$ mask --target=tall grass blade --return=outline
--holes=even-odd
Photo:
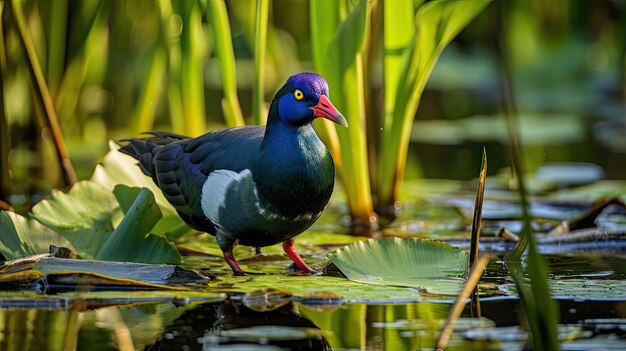
[[[471,233],[470,260],[469,267],[473,267],[474,262],[478,259],[481,224],[482,210],[484,199],[484,192],[486,183],[487,165],[487,159],[486,150],[483,149],[482,161],[474,205],[474,210]]]
[[[364,75],[362,51],[365,45],[370,21],[370,1],[360,0],[341,21],[344,2],[339,1],[332,3],[326,2],[323,7],[315,2],[311,2],[312,30],[314,49],[314,59],[317,70],[326,77],[330,87],[333,101],[346,118],[350,127],[346,129],[340,127],[335,130],[339,144],[344,151],[334,157],[341,160],[340,176],[346,191],[354,228],[357,229],[370,228],[373,209],[368,172],[368,162],[365,126]],[[329,27],[336,25],[336,32],[323,27],[329,17]],[[330,150],[336,152],[338,148],[334,146]],[[333,135],[331,130],[328,135]]]
[[[310,8],[312,54],[315,67],[318,72],[328,78],[329,73],[329,69],[327,60],[329,47],[340,21],[339,12],[340,0],[328,0],[323,3],[319,1],[310,1]],[[340,145],[336,130],[332,122],[324,120],[320,123],[322,128],[318,128],[321,137],[329,148],[333,156],[339,177],[343,175],[343,168]],[[335,89],[330,86],[331,92]]]
[[[7,72],[7,62],[4,26],[0,24],[0,201],[6,199],[10,193],[11,173],[9,167],[10,135],[8,127],[8,123],[5,112],[6,110],[4,88],[4,78]],[[0,18],[3,22],[6,15],[5,11],[6,1],[2,1],[0,4]]]
[[[383,30],[382,45],[384,104],[382,115],[368,116],[370,123],[369,143],[374,144],[370,148],[370,175],[372,184],[372,192],[378,195],[379,173],[377,164],[380,159],[380,145],[384,128],[383,123],[392,117],[397,91],[397,83],[400,78],[403,62],[407,49],[411,44],[415,35],[415,23],[414,19],[417,2],[412,0],[385,1],[379,6],[383,7]],[[376,202],[375,207],[378,214],[384,217],[393,217],[388,211],[396,211],[392,208],[386,208]]]
[[[520,199],[523,217],[523,226],[520,235],[520,239],[506,260],[517,289],[523,313],[529,326],[534,350],[560,350],[557,331],[558,313],[558,307],[552,298],[548,284],[548,267],[545,259],[538,251],[536,241],[532,227],[523,169],[523,157],[519,129],[519,123],[506,47],[500,31],[498,31],[496,43],[501,74],[500,87],[504,113],[506,119],[507,131],[509,135],[513,162],[514,173],[518,183]],[[497,25],[503,32],[502,3],[497,4]],[[525,278],[521,263],[521,256],[528,248],[526,271],[528,279]]]
[[[47,15],[41,16],[44,23],[47,45],[47,54],[46,67],[47,83],[53,97],[55,97],[62,78],[65,65],[65,56],[68,18],[68,0],[57,0],[53,2],[49,1],[44,1],[37,3],[41,8],[41,12]]]
[[[56,154],[63,177],[66,185],[71,185],[75,183],[77,179],[74,169],[66,149],[53,101],[47,86],[43,72],[35,47],[33,40],[28,29],[22,6],[21,1],[17,0],[11,0],[11,10],[12,16],[17,26],[17,30],[20,41],[26,53],[29,71],[32,78],[33,89],[37,103],[40,105],[47,123],[51,130],[53,140]]]
[[[245,124],[242,113],[237,94],[236,69],[234,52],[232,43],[230,26],[225,4],[223,0],[208,0],[207,7],[207,20],[212,29],[215,46],[215,52],[218,58],[220,65],[220,70],[223,86],[224,97],[222,100],[222,107],[224,111],[226,122],[228,126],[241,126]]]
[[[181,73],[182,57],[180,43],[180,35],[182,31],[183,24],[182,19],[179,15],[174,13],[171,0],[159,0],[159,6],[161,13],[161,28],[160,30],[163,48],[167,54],[167,83],[166,87],[170,119],[172,131],[176,133],[182,134],[186,133],[186,124],[181,93]]]
[[[180,58],[181,58],[179,78],[180,86],[181,105],[183,109],[183,115],[179,118],[184,118],[185,124],[185,134],[195,136],[199,135],[205,132],[204,80],[203,69],[203,61],[204,53],[203,46],[207,40],[203,35],[201,7],[197,1],[173,1],[172,5],[177,13],[181,16],[182,22],[182,30],[180,34]]]
[[[137,106],[132,119],[132,133],[136,134],[154,129],[153,128],[158,103],[158,99],[162,92],[163,86],[164,75],[167,63],[165,51],[164,52],[158,43],[151,57],[150,65],[144,87],[141,91]]]
[[[77,33],[71,45],[73,50],[68,50],[63,75],[58,87],[54,101],[57,108],[57,113],[66,133],[79,134],[83,121],[83,115],[78,112],[79,99],[83,89],[87,85],[101,85],[104,78],[108,56],[108,40],[109,36],[108,25],[109,1],[95,1],[76,3],[75,11],[79,14],[73,19],[75,28],[73,32]]]
[[[416,35],[405,53],[406,57],[397,84],[393,112],[390,117],[385,119],[381,145],[378,182],[378,200],[381,205],[392,205],[397,199],[405,169],[410,135],[414,117],[423,91],[427,81],[441,52],[460,31],[484,9],[490,1],[486,0],[440,0],[429,2],[420,7],[415,18],[416,26]]]
[[[254,123],[260,125],[265,125],[267,118],[267,114],[265,110],[264,91],[265,69],[268,26],[270,0],[257,0],[256,12],[254,58],[255,68],[255,77],[253,91],[253,115]]]
[[[4,84],[3,79],[0,79],[0,200],[6,200],[10,194],[11,185],[11,173],[9,167],[10,137],[8,125],[5,112],[5,103]]]
[[[469,297],[476,288],[479,281],[483,274],[485,269],[489,262],[489,255],[482,255],[471,267],[471,273],[463,289],[458,295],[452,308],[450,309],[448,317],[443,327],[436,343],[435,349],[439,350],[439,349],[443,350],[446,348],[456,322],[461,315]]]

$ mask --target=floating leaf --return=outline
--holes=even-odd
[[[67,194],[53,189],[51,197],[36,204],[32,210],[32,217],[38,221],[60,233],[71,242],[81,256],[85,258],[95,258],[99,250],[109,238],[114,229],[112,217],[119,205],[109,190],[91,181],[81,181],[73,186]]]
[[[181,259],[177,249],[163,237],[149,233],[161,218],[161,212],[155,201],[152,193],[147,189],[130,188],[120,185],[114,190],[115,196],[105,188],[92,181],[83,181],[78,183],[66,194],[55,190],[49,199],[41,201],[33,209],[33,218],[57,231],[70,241],[80,256],[88,259],[97,258],[103,260],[111,260],[154,263],[179,263]],[[120,206],[126,215],[114,230],[114,218]],[[29,241],[34,242],[42,239],[34,237]]]
[[[27,271],[22,271],[5,274],[0,277],[0,283],[4,288],[11,287],[16,287],[23,286],[31,284],[43,276],[39,271],[33,270],[25,270]]]
[[[96,168],[91,180],[96,183],[111,191],[119,184],[149,189],[153,194],[157,203],[162,211],[163,218],[157,224],[153,230],[154,234],[165,235],[171,238],[176,238],[190,231],[190,229],[178,215],[175,210],[164,197],[161,191],[151,178],[142,173],[137,164],[137,160],[118,151],[119,146],[113,142],[110,142],[110,151]]]
[[[468,264],[468,256],[466,252],[442,242],[412,238],[383,238],[359,242],[329,253],[330,260],[351,280],[367,284],[378,285],[413,287],[419,288],[429,293],[435,293],[449,295],[455,295],[460,291],[465,281],[457,276],[463,274]]]
[[[144,188],[140,189],[119,185],[114,188],[114,193],[126,213],[124,218],[98,253],[97,258],[103,260],[128,261],[150,263],[179,263],[181,259],[180,255],[173,244],[163,237],[149,233],[161,217],[161,213],[150,190]],[[134,198],[131,205],[130,198]]]
[[[231,287],[235,291],[247,293],[265,287],[279,287],[290,292],[298,299],[321,292],[325,294],[334,293],[339,299],[335,302],[353,302],[370,303],[419,301],[423,298],[416,289],[411,288],[388,286],[374,286],[351,281],[344,278],[321,276],[296,276],[274,275],[249,275],[242,277],[221,277],[210,283],[209,287],[219,287],[226,286]]]
[[[0,266],[0,276],[6,275],[6,274],[29,270],[40,260],[47,257],[71,258],[74,259],[81,258],[72,250],[65,247],[58,247],[51,245],[49,251],[51,253],[31,255],[3,262]]]
[[[101,261],[93,260],[76,260],[50,257],[39,260],[33,268],[45,275],[56,274],[70,274],[86,273],[120,279],[125,279],[131,281],[138,281],[149,284],[172,285],[180,285],[190,283],[206,282],[210,279],[193,271],[184,269],[173,265],[164,265],[122,262]]]
[[[0,252],[6,259],[10,260],[33,255],[48,253],[50,245],[71,247],[71,244],[61,235],[51,229],[46,227],[37,221],[25,218],[15,213],[11,212],[0,211],[0,248]]]
[[[552,295],[556,298],[578,299],[583,300],[587,299],[594,300],[613,300],[617,299],[621,300],[626,299],[626,282],[620,280],[600,279],[562,279],[549,282],[550,288]],[[516,295],[516,289],[514,284],[503,284],[497,289],[510,295]]]

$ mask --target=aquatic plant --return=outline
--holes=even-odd
[[[392,2],[374,2],[363,0],[352,6],[346,1],[336,0],[323,3],[311,1],[311,27],[315,68],[327,78],[334,94],[340,96],[336,105],[346,116],[351,127],[347,130],[340,130],[326,124],[327,140],[339,164],[338,169],[347,194],[354,225],[369,227],[375,223],[374,209],[381,215],[390,219],[394,219],[400,189],[406,165],[409,137],[422,92],[440,54],[450,42],[490,2],[481,0],[438,0],[429,2],[421,6],[415,12],[415,2],[411,0]],[[376,52],[381,52],[383,64],[384,111],[374,111],[365,99],[374,97],[368,77]],[[383,30],[382,51],[372,39],[379,28],[372,25],[375,21]],[[384,12],[383,19],[372,18],[371,13]]]

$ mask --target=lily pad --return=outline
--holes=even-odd
[[[175,246],[164,237],[149,233],[161,217],[161,212],[154,199],[152,192],[146,188],[138,189],[120,185],[115,188],[114,193],[126,214],[124,218],[98,253],[97,258],[99,259],[153,263],[180,263],[181,257]],[[133,198],[132,203],[129,201]]]
[[[110,191],[91,181],[82,181],[75,184],[68,193],[53,189],[51,197],[36,204],[32,210],[32,217],[46,226],[51,228],[60,233],[71,242],[82,257],[89,258],[95,258],[100,249],[109,238],[114,229],[113,222],[113,215],[119,205]],[[32,238],[36,241],[42,239]]]
[[[190,283],[199,283],[206,282],[210,279],[193,271],[170,265],[145,264],[139,263],[86,260],[78,260],[49,257],[39,260],[33,269],[38,271],[45,275],[58,274],[73,274],[86,273],[131,281],[137,281],[149,284],[172,285],[180,285]],[[128,285],[133,286],[132,282]]]
[[[69,247],[73,246],[62,235],[34,220],[26,218],[12,212],[0,211],[0,244],[0,252],[4,258],[10,260],[33,255],[48,253],[50,245]]]
[[[105,188],[91,181],[78,182],[67,194],[55,190],[49,199],[42,201],[33,208],[33,218],[63,235],[74,247],[82,258],[152,263],[179,263],[182,259],[175,247],[166,238],[150,233],[161,217],[161,212],[155,201],[153,194],[146,188],[131,188],[121,185],[116,188],[113,194]],[[120,206],[125,215],[116,227],[114,217],[119,216]],[[37,242],[43,240],[35,234],[29,238],[29,242]],[[47,246],[50,242],[44,241]]]
[[[413,238],[381,238],[358,242],[332,252],[328,255],[331,261],[351,280],[366,284],[392,286],[414,287],[429,293],[448,295],[456,295],[461,289],[465,281],[459,276],[465,272],[468,262],[468,254],[455,247],[439,241],[428,240]]]
[[[375,286],[354,282],[344,278],[321,276],[296,276],[274,275],[249,275],[242,277],[222,277],[210,282],[209,287],[216,288],[224,286],[229,287],[235,292],[247,293],[267,287],[279,287],[288,291],[293,294],[295,300],[305,300],[313,294],[323,292],[329,301],[329,293],[335,294],[336,302],[387,303],[394,302],[420,301],[424,299],[417,289],[391,286]]]
[[[556,298],[561,298],[587,300],[621,300],[626,299],[626,282],[620,280],[598,279],[562,279],[549,282],[552,295]],[[510,295],[516,295],[515,284],[504,284],[499,287],[499,290]]]
[[[122,184],[131,187],[148,188],[154,195],[156,202],[162,210],[163,217],[157,224],[153,230],[155,234],[163,235],[173,238],[177,238],[191,230],[178,215],[176,211],[165,198],[161,191],[156,185],[151,178],[142,173],[135,159],[118,151],[119,147],[116,143],[110,142],[110,151],[103,159],[101,163],[97,166],[91,179],[94,182],[111,191],[118,185]]]

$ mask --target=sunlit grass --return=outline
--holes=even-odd
[[[243,116],[239,102],[237,92],[236,67],[235,57],[231,37],[229,19],[225,4],[223,0],[208,0],[206,9],[207,13],[207,19],[211,27],[215,49],[220,65],[220,71],[223,87],[224,97],[221,104],[225,117],[227,125],[232,126],[239,126],[244,125]]]
[[[363,0],[352,6],[342,1],[326,2],[323,7],[315,2],[311,2],[312,35],[314,52],[313,58],[317,69],[326,77],[335,92],[338,88],[342,94],[336,103],[346,116],[350,127],[348,131],[327,126],[327,139],[336,158],[340,159],[340,175],[347,193],[354,224],[371,225],[374,207],[381,216],[393,219],[406,166],[409,142],[414,117],[427,81],[440,54],[450,42],[489,2],[485,0],[467,1],[432,1],[422,6],[415,12],[415,2],[407,0],[387,6]],[[369,43],[371,6],[384,6],[383,26],[385,31],[383,49],[385,100],[384,111],[366,110],[364,100],[368,87],[364,86],[364,57],[369,55],[365,50],[374,50],[374,43]],[[381,124],[381,133],[367,133],[367,129]],[[380,135],[380,140],[366,140],[368,135]],[[370,147],[368,152],[368,142],[378,147]],[[374,162],[375,167],[369,167],[369,162]]]
[[[270,0],[257,0],[256,5],[255,33],[254,52],[255,74],[253,93],[253,115],[254,123],[260,125],[264,125],[267,119],[264,96],[265,73],[265,69],[268,28]]]

